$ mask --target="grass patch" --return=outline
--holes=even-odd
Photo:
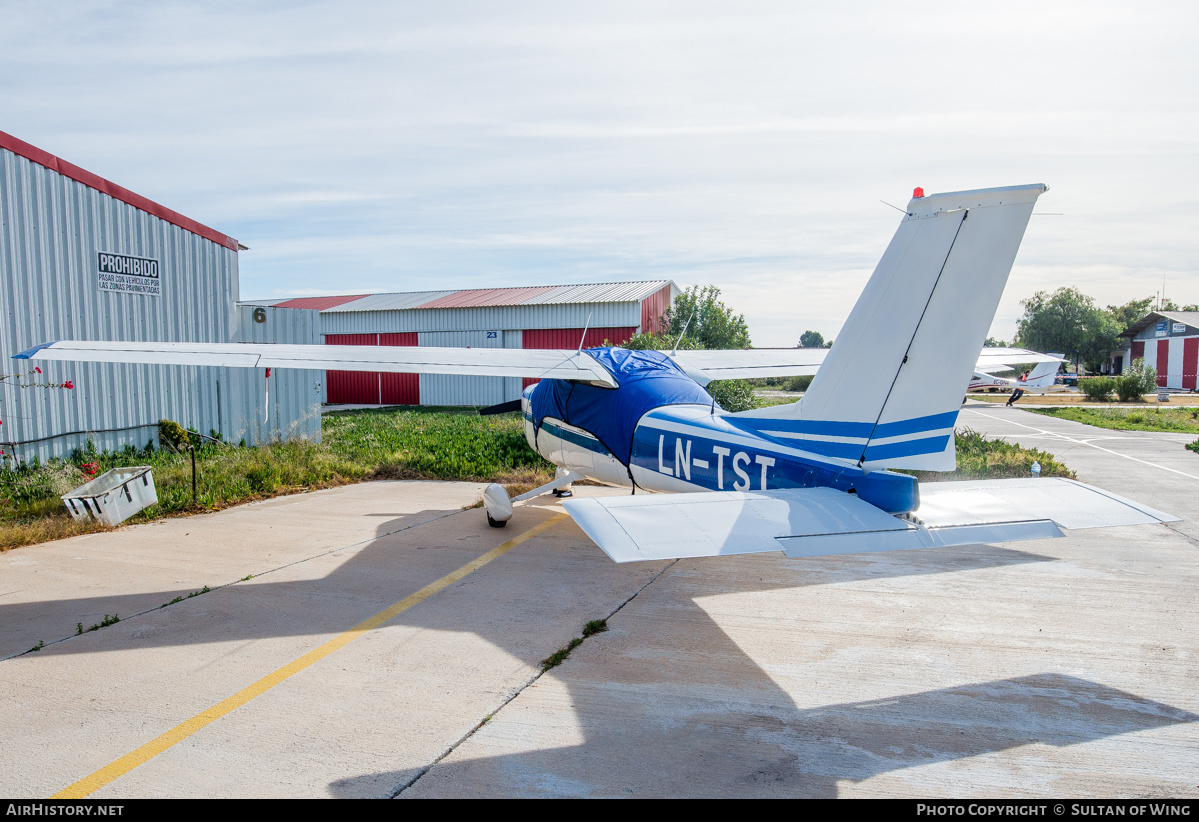
[[[1025,409],[1033,412],[1108,429],[1193,433],[1199,434],[1199,407],[1179,408],[1164,408],[1156,406],[1143,408],[1069,408]]]
[[[1031,477],[1033,462],[1039,462],[1041,467],[1040,476],[1075,478],[1075,473],[1048,453],[1037,449],[1027,449],[1000,439],[988,439],[984,434],[968,429],[955,432],[957,456],[957,470],[952,472],[908,471],[923,482]]]
[[[116,467],[151,465],[160,503],[128,520],[132,524],[161,517],[216,510],[248,501],[374,479],[429,479],[499,482],[514,496],[552,480],[554,467],[527,447],[520,414],[480,417],[470,409],[419,409],[401,408],[339,412],[322,417],[322,443],[297,440],[248,449],[208,443],[197,448],[197,498],[192,502],[190,457],[167,450],[127,448],[120,452],[101,454],[90,448],[76,453],[70,459],[0,472],[0,551],[64,537],[112,529],[92,520],[74,521],[58,497],[88,480],[81,467],[103,472]],[[1028,476],[1034,459],[1041,462],[1043,476],[1074,476],[1045,452],[1027,450],[971,432],[958,434],[958,471],[951,474],[916,472],[924,480]],[[1188,414],[1187,409],[1167,409],[1162,412]]]
[[[69,536],[112,529],[92,520],[74,521],[58,497],[88,480],[81,467],[93,463],[96,473],[132,465],[151,465],[160,504],[130,518],[129,523],[145,522],[163,516],[217,510],[248,501],[374,479],[433,479],[499,482],[513,489],[527,490],[552,480],[554,467],[526,446],[520,414],[480,417],[471,409],[414,409],[402,408],[340,412],[322,417],[322,442],[289,441],[248,449],[208,443],[197,448],[197,497],[192,505],[190,455],[149,447],[102,454],[89,447],[67,459],[0,472],[0,551]]]

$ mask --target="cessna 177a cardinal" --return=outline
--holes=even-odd
[[[556,480],[529,494],[549,492],[584,478],[633,489],[631,496],[567,499],[565,509],[592,539],[616,561],[782,551],[792,557],[1062,536],[1060,528],[1157,523],[1174,517],[1074,481],[1048,478],[926,484],[890,469],[954,470],[954,429],[961,403],[1036,200],[1047,188],[1039,184],[913,197],[886,251],[826,357],[803,349],[663,352],[600,348],[573,351],[68,341],[43,344],[17,356],[36,359],[541,377],[520,399],[529,445],[560,469]],[[736,413],[722,410],[703,387],[713,379],[812,374],[816,377],[799,403]],[[483,496],[489,520],[501,526],[514,512],[503,487],[492,485]]]

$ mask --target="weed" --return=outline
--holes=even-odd
[[[590,620],[585,626],[583,632],[583,637],[586,638],[598,633],[609,630],[606,624],[606,620]]]
[[[82,622],[77,622],[76,632],[75,635],[77,636],[81,635],[84,631],[83,627]]]
[[[240,581],[247,581],[255,577],[254,576],[253,574],[249,574],[239,580]]]
[[[167,603],[165,603],[159,608],[164,608],[170,605],[183,601],[184,597],[180,595],[176,597]]]
[[[44,646],[44,641],[40,639],[37,644],[30,649],[30,652],[36,652],[41,650]]]
[[[548,670],[561,664],[567,659],[572,651],[583,643],[584,639],[608,630],[605,619],[588,621],[584,627],[582,637],[575,637],[563,648],[541,661],[543,671]]]
[[[567,659],[571,652],[583,642],[583,638],[577,637],[571,640],[566,647],[562,648],[545,659],[541,662],[543,670],[548,670],[561,664]]]
[[[119,615],[115,614],[111,616],[105,614],[101,622],[97,624],[94,624],[85,631],[88,632],[96,631],[100,629],[120,622]],[[77,634],[84,632],[81,629],[83,623],[77,623]]]
[[[191,598],[210,592],[211,589],[206,585],[201,589],[187,594],[187,598]]]
[[[1199,453],[1199,438],[1197,440],[1191,443],[1186,444],[1185,447],[1187,449]]]

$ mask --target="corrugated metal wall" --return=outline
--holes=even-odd
[[[346,311],[335,309],[322,311],[323,333],[327,335],[361,333],[465,331],[542,328],[623,327],[636,327],[641,325],[641,304],[637,302],[582,304],[547,304],[461,308],[416,309],[385,311]]]
[[[326,371],[327,386],[326,401],[335,404],[378,404],[380,393],[380,376],[377,372]],[[369,334],[328,334],[323,337],[324,344],[335,345],[378,345],[378,333]]]
[[[1199,338],[1195,334],[1196,328],[1166,318],[1165,325],[1166,331],[1164,336],[1159,335],[1156,322],[1141,331],[1131,343],[1131,350],[1126,368],[1137,359],[1143,359],[1157,370],[1157,386],[1165,388],[1194,390],[1199,382],[1196,372],[1199,371]]]
[[[530,329],[523,332],[522,347],[529,349],[570,349],[581,347],[585,348],[602,346],[606,341],[616,345],[621,345],[636,333],[636,327],[587,328],[586,333],[582,327],[559,329]],[[522,389],[540,381],[533,378],[523,378]]]
[[[672,305],[676,290],[673,286],[669,285],[642,301],[641,322],[641,331],[645,333],[657,333],[661,330],[661,318],[666,309]]]
[[[424,405],[437,405],[456,406],[497,404],[520,396],[519,390],[511,396],[504,395],[507,378],[454,375],[421,374],[420,379],[420,402]],[[419,334],[419,345],[437,347],[504,348],[505,336],[503,330],[480,331],[458,331],[426,332]]]
[[[219,430],[227,442],[238,443],[243,439],[250,444],[301,437],[320,442],[320,415],[326,372],[319,370],[273,369],[269,381],[269,393],[264,369],[223,368]],[[237,341],[313,345],[321,344],[319,311],[238,305],[236,309],[238,321]],[[260,321],[254,317],[259,312]]]
[[[25,361],[11,360],[12,354],[49,340],[68,339],[230,342],[239,336],[237,252],[0,148],[0,374],[30,370]],[[17,388],[11,379],[0,382],[0,449],[22,461],[63,455],[91,440],[101,451],[156,440],[157,420],[165,417],[205,433],[235,422],[235,407],[218,407],[218,386],[233,388],[228,369],[174,366],[53,363],[43,364],[41,382],[74,381],[74,390]],[[158,260],[162,296],[99,290],[98,252]],[[247,442],[255,443],[268,427],[248,431]],[[315,316],[305,320],[289,319],[281,323],[306,322],[315,330]],[[221,395],[221,406],[233,400],[233,392]],[[282,400],[280,414],[292,407]]]

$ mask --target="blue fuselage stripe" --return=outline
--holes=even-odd
[[[919,455],[940,453],[944,451],[949,441],[949,435],[943,435],[934,437],[868,446],[865,451],[865,461],[870,462]]]

